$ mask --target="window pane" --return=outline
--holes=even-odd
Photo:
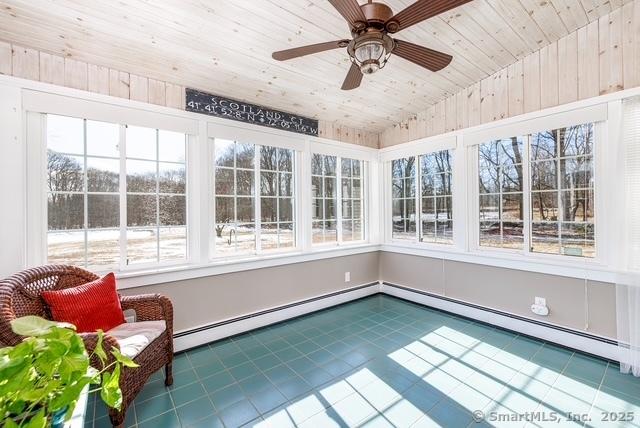
[[[174,226],[186,225],[186,200],[185,196],[163,196],[165,195],[159,197],[160,211],[160,225],[165,226]]]
[[[324,207],[323,199],[319,199],[315,198],[312,201],[312,217],[314,220],[317,219],[323,219]]]
[[[593,191],[589,190],[575,190],[573,191],[565,191],[561,192],[562,213],[562,220],[571,222],[575,221],[586,222],[594,222],[594,215],[593,210],[594,206]]]
[[[52,193],[48,195],[48,204],[47,208],[48,214],[48,230],[61,230],[80,229],[84,228],[84,199],[82,194],[62,194]]]
[[[521,249],[523,245],[523,222],[503,222],[503,247],[508,248]]]
[[[404,197],[406,198],[410,197],[414,197],[416,193],[416,182],[414,178],[403,179],[403,187]]]
[[[422,198],[422,220],[435,220],[436,217],[435,212],[435,198],[431,197],[427,198]]]
[[[214,146],[216,162],[215,161],[216,166],[233,167],[234,165],[234,154],[235,142],[227,140],[215,139]]]
[[[179,193],[184,194],[186,191],[186,169],[184,164],[164,163],[159,163],[159,193]]]
[[[522,165],[512,166],[503,168],[503,184],[502,186],[503,192],[518,192],[523,190],[523,184]]]
[[[277,217],[277,198],[261,198],[261,218],[262,222],[277,222],[278,218]]]
[[[279,171],[293,172],[293,150],[278,148],[278,167]]]
[[[293,196],[293,175],[289,173],[279,173],[280,181],[279,196]]]
[[[404,196],[403,189],[404,191],[404,182],[403,180],[393,179],[392,182],[392,198],[403,198]]]
[[[157,191],[157,170],[156,172],[157,164],[158,163],[151,161],[126,160],[127,176],[127,192],[154,193]]]
[[[312,223],[312,241],[315,245],[315,243],[320,243],[324,242],[324,223],[321,221],[315,221],[313,222]]]
[[[251,197],[237,197],[237,222],[255,222],[255,208],[254,199]]]
[[[351,198],[352,196],[352,180],[350,179],[342,179],[342,197],[345,198]]]
[[[186,135],[184,134],[170,131],[160,130],[158,135],[159,141],[158,145],[159,147],[158,159],[161,161],[176,162],[184,163],[186,160]]]
[[[131,126],[127,126],[126,131],[126,154],[127,158],[135,158],[149,160],[157,160],[157,131],[156,129]]]
[[[277,169],[277,148],[268,146],[262,146],[260,150],[260,166],[261,170],[276,171]]]
[[[91,158],[90,156],[87,160],[87,186],[89,192],[119,192],[119,183],[120,161],[116,159]]]
[[[352,176],[355,178],[360,178],[362,175],[361,170],[362,172],[362,166],[361,168],[362,161],[360,160],[352,160]]]
[[[362,190],[361,181],[363,180],[357,179],[353,179],[352,182],[352,187],[353,185],[352,192],[352,197],[355,198],[362,198]]]
[[[233,224],[229,223],[222,223],[220,224],[216,224],[215,229],[215,251],[217,255],[228,255],[233,253],[236,251],[235,228]]]
[[[187,231],[186,227],[170,227],[168,228],[160,228],[160,260],[182,260],[187,258]]]
[[[239,224],[235,230],[234,236],[235,236],[237,252],[242,253],[251,253],[255,252],[256,246],[255,229],[255,225],[252,223],[248,224]]]
[[[238,195],[254,195],[254,171],[240,170],[236,170],[236,191]]]
[[[312,193],[312,197],[322,197],[323,195],[323,184],[322,186],[323,181],[322,177],[317,177],[313,176],[312,179],[312,187],[311,191]]]
[[[351,241],[354,239],[353,232],[353,222],[352,220],[342,221],[342,240],[345,241]]]
[[[557,189],[557,160],[553,160],[549,161],[534,162],[531,166],[532,174],[532,181],[531,186],[532,190],[548,190]]]
[[[560,254],[559,228],[559,224],[556,222],[547,222],[541,223],[533,222],[531,232],[532,238],[531,243],[532,247],[532,251],[536,252],[556,254]]]
[[[500,220],[500,197],[497,195],[480,195],[480,221],[489,220]]]
[[[422,193],[423,196],[433,196],[435,191],[435,179],[434,175],[428,174],[430,175],[425,175],[423,174],[421,179]]]
[[[531,196],[532,215],[533,221],[558,221],[558,192],[533,192]]]
[[[522,194],[504,194],[502,198],[502,215],[501,217],[503,221],[519,220],[523,220],[523,213]]]
[[[499,153],[500,141],[492,141],[479,145],[478,151],[479,155],[479,165],[480,169],[496,169],[501,163],[499,160]]]
[[[324,218],[326,219],[330,219],[332,220],[336,218],[336,215],[335,200],[331,199],[325,199],[324,203],[325,205]]]
[[[351,166],[351,159],[347,159],[343,158],[342,160],[341,158],[341,170],[342,176],[343,178],[347,178],[351,177],[352,173]]]
[[[48,153],[47,178],[47,183],[49,191],[59,191],[82,192],[84,188],[84,161],[83,157],[63,155],[49,150]]]
[[[157,224],[157,197],[154,195],[127,195],[127,226],[151,226]]]
[[[49,150],[61,153],[84,155],[84,121],[80,119],[48,114],[47,117],[47,147]]]
[[[438,195],[451,195],[451,175],[447,173],[442,174],[437,174],[434,176],[435,194]]]
[[[234,182],[234,169],[216,168],[215,173],[215,191],[216,195],[234,195],[235,191]]]
[[[260,172],[261,184],[261,195],[266,196],[277,196],[278,184],[277,177],[278,179],[278,174],[275,172]]]
[[[95,195],[91,194],[87,196],[88,224],[88,228],[108,228],[119,227],[120,210],[119,195]]]
[[[289,222],[293,221],[293,200],[289,198],[279,198],[279,217],[278,221],[283,222]]]
[[[342,218],[345,219],[349,219],[353,218],[352,201],[347,199],[342,201]]]
[[[311,164],[312,168],[312,174],[315,175],[322,175],[323,173],[323,161],[324,163],[323,157],[325,156],[318,154],[313,154],[312,156],[312,160]]]
[[[255,155],[255,145],[251,144],[240,143],[236,143],[236,168],[242,168],[253,169],[254,165]]]
[[[436,210],[437,208],[436,215],[438,220],[452,220],[452,197],[437,197],[436,200]]]
[[[432,220],[422,220],[422,240],[425,242],[436,242],[436,222]]]
[[[450,219],[445,221],[438,221],[436,224],[437,232],[437,243],[452,244],[453,242],[453,223]]]
[[[560,156],[575,156],[588,155],[593,152],[594,130],[594,124],[592,123],[569,127],[559,130],[561,143],[562,143]]]
[[[337,241],[337,225],[335,221],[325,221],[324,224],[324,242],[333,242]]]
[[[480,221],[480,229],[479,244],[482,246],[496,247],[500,247],[502,243],[501,234],[501,225],[499,221]]]
[[[557,131],[545,131],[537,133],[531,135],[531,160],[552,159],[558,157],[558,148]]]
[[[593,224],[585,223],[561,223],[561,239],[562,253],[566,255],[589,257],[593,257],[595,254],[594,229]]]
[[[108,157],[119,158],[120,154],[119,147],[119,135],[120,129],[119,125],[110,123],[87,120],[86,122],[87,142],[87,155],[103,156]]]
[[[294,227],[293,223],[279,224],[279,242],[280,248],[293,248],[295,245]]]
[[[521,164],[523,161],[523,145],[524,139],[521,137],[514,137],[510,138],[501,140],[501,144],[499,150],[499,157],[500,164],[505,165]]]
[[[265,251],[276,249],[278,248],[278,224],[263,224],[260,231],[261,249]]]
[[[324,156],[324,175],[329,176],[335,176],[336,174],[336,166],[337,158],[334,156]]]
[[[410,157],[408,158],[398,159],[392,161],[392,178],[404,178],[411,177],[415,176],[415,157]]]
[[[498,193],[500,190],[500,168],[481,168],[479,172],[479,189],[480,193]]]
[[[363,214],[362,209],[362,201],[360,200],[353,200],[352,204],[353,218],[356,219],[361,219]]]
[[[215,206],[216,214],[215,219],[216,223],[224,223],[233,222],[235,218],[234,213],[234,197],[215,197]]]
[[[588,188],[593,187],[593,173],[591,157],[579,157],[581,158],[560,159],[560,171],[562,182],[562,187],[565,189],[578,188]]]
[[[324,197],[328,198],[332,198],[336,196],[335,190],[336,180],[335,178],[325,178],[324,181]]]
[[[119,264],[120,254],[119,230],[89,230],[87,233],[87,262],[88,268],[92,268],[99,269],[108,266],[115,266]]]
[[[127,238],[127,264],[150,263],[158,261],[158,233],[157,228],[132,229],[128,229],[126,234]]]
[[[78,266],[84,266],[85,248],[85,236],[84,231],[74,231],[72,232],[49,232],[47,235],[47,262],[50,264],[68,264]]]

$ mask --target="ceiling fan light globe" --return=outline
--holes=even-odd
[[[362,64],[367,61],[372,60],[380,60],[385,54],[385,50],[383,42],[380,40],[369,40],[356,47],[354,53],[357,61]]]
[[[360,67],[361,72],[364,74],[372,74],[378,71],[381,67],[379,61],[375,60],[370,60],[363,62]]]

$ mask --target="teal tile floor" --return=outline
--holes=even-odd
[[[165,389],[160,371],[154,375],[129,410],[125,426],[141,428],[186,427],[390,427],[587,426],[640,427],[640,380],[620,373],[616,364],[490,326],[383,295],[377,295],[177,354],[174,365],[174,386]],[[87,427],[110,427],[104,406],[94,399],[89,403]]]

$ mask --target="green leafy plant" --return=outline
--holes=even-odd
[[[52,415],[65,413],[65,420],[70,419],[78,399],[87,385],[97,385],[91,392],[99,391],[102,399],[109,407],[120,409],[122,405],[122,394],[119,384],[122,367],[137,367],[133,360],[123,355],[114,347],[109,351],[113,358],[109,359],[103,347],[103,332],[98,330],[98,340],[93,354],[88,354],[81,337],[75,330],[75,326],[67,323],[52,322],[36,316],[26,316],[15,320],[10,324],[15,333],[26,337],[22,342],[12,347],[0,348],[0,425],[7,428],[23,427],[27,428],[44,427],[51,423]],[[94,356],[101,361],[102,369],[98,370],[90,366],[90,361]]]

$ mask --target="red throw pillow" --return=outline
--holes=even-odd
[[[54,321],[67,322],[75,325],[78,332],[94,332],[100,329],[106,331],[111,329],[125,322],[124,316],[116,289],[115,277],[112,272],[103,277],[80,286],[59,290],[42,292],[42,296],[50,309]]]

